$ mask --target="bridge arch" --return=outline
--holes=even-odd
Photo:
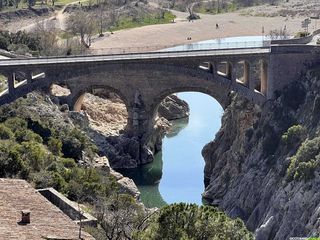
[[[169,89],[171,90],[161,92],[160,94],[156,96],[152,105],[151,106],[152,112],[153,112],[152,116],[155,117],[156,117],[158,110],[158,108],[162,101],[167,97],[173,94],[184,92],[196,92],[205,94],[211,97],[217,101],[224,110],[228,104],[226,101],[220,101],[223,100],[216,95],[218,94],[214,91],[211,91],[210,89],[199,86],[197,87],[184,87]],[[226,92],[225,94],[227,95],[230,93]]]

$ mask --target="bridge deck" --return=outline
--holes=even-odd
[[[0,60],[0,67],[8,67],[38,65],[65,64],[101,62],[112,61],[137,60],[165,59],[170,58],[190,58],[194,57],[223,56],[248,55],[258,55],[270,53],[270,48],[250,48],[248,49],[238,49],[210,50],[188,51],[166,52],[157,52],[139,53],[121,54],[109,55],[81,56],[59,57],[38,58],[18,59],[12,59]]]

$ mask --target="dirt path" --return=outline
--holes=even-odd
[[[75,1],[65,5],[61,10],[55,12],[54,15],[48,18],[30,23],[20,28],[17,29],[19,30],[23,30],[29,32],[33,31],[37,26],[38,24],[43,25],[44,25],[45,28],[51,29],[53,28],[63,30],[63,31],[66,30],[66,22],[67,14],[65,13],[64,12],[66,8],[70,5],[79,3],[79,1]]]

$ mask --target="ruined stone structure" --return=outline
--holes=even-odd
[[[67,86],[71,93],[67,96],[59,96],[59,102],[68,104],[71,110],[80,110],[83,97],[86,92],[91,92],[97,89],[106,89],[117,93],[122,99],[126,105],[128,113],[128,132],[139,139],[142,149],[147,145],[153,129],[158,106],[165,97],[171,94],[184,91],[193,91],[205,93],[213,97],[224,107],[228,105],[230,92],[233,91],[253,102],[260,105],[273,98],[277,90],[281,89],[290,82],[296,80],[305,69],[317,59],[317,47],[304,45],[284,45],[258,48],[167,52],[157,52],[96,56],[57,57],[53,58],[14,59],[0,61],[0,72],[8,77],[8,89],[0,95],[0,104],[8,103],[35,90],[49,91],[53,84]]]

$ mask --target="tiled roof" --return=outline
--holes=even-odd
[[[68,240],[79,239],[79,226],[75,223],[59,209],[53,205],[24,180],[12,179],[0,179],[0,240],[11,240],[16,239],[20,240],[55,239],[61,239]],[[21,219],[21,211],[26,209],[30,211],[30,224],[23,225],[19,223]],[[82,230],[82,238],[86,240],[94,239],[93,237]]]

